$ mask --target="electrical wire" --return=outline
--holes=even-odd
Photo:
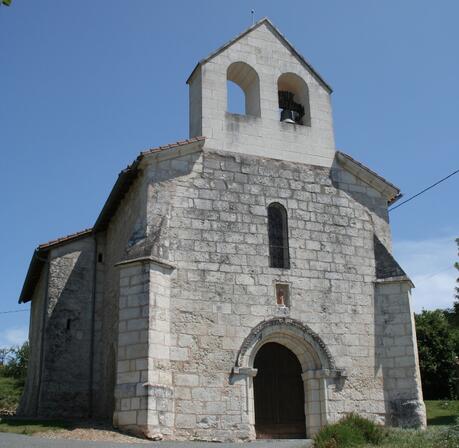
[[[416,281],[416,284],[424,283],[426,281],[436,276],[448,271],[455,268],[454,267],[453,265],[450,266],[444,269],[433,274],[431,274],[425,277],[421,277],[420,280]]]
[[[0,314],[6,314],[15,313],[26,312],[30,310],[29,307],[28,309],[18,310],[1,311],[0,310]]]
[[[426,188],[420,192],[393,207],[388,210],[390,212],[396,209],[410,201],[415,198],[421,195],[449,178],[458,173],[459,173],[459,169],[438,181]]]

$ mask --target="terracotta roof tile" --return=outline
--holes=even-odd
[[[94,228],[88,228],[81,231],[64,236],[41,244],[38,247],[39,250],[42,250],[47,249],[53,246],[59,245],[59,244],[68,242],[88,235],[92,233],[93,229]]]
[[[183,140],[173,143],[157,147],[151,148],[140,153],[139,157],[153,153],[155,153],[173,148],[187,145],[193,143],[203,141],[205,140],[205,137],[200,136],[198,137],[194,137],[189,139]]]

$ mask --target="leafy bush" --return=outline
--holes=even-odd
[[[380,426],[369,420],[354,414],[350,414],[342,419],[337,423],[326,426],[319,431],[314,438],[314,448],[344,448],[361,446],[367,444],[379,445],[385,437],[385,430]]]

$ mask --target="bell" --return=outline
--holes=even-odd
[[[287,109],[283,109],[281,112],[281,117],[280,122],[292,123],[294,124],[298,122],[300,118],[298,112],[291,110]]]

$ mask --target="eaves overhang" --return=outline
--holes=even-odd
[[[340,151],[336,151],[336,158],[340,165],[355,176],[378,191],[387,198],[388,205],[392,204],[402,197],[402,195],[399,188],[372,170],[345,153]]]
[[[39,245],[33,253],[23,285],[18,302],[21,303],[25,303],[31,300],[36,286],[40,278],[43,267],[48,263],[48,255],[50,250],[77,240],[88,237],[92,234],[93,230],[94,229],[90,228],[82,231],[65,236]]]

